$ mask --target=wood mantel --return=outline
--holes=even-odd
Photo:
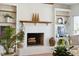
[[[47,24],[48,26],[49,23],[53,23],[52,22],[40,21],[35,22],[31,21],[20,20],[22,21],[19,22],[24,23],[35,23],[33,24],[40,23]]]

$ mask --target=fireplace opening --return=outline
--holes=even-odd
[[[43,45],[44,35],[44,33],[27,33],[27,46],[31,46],[38,45]]]

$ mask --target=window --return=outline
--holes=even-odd
[[[77,35],[79,34],[79,16],[74,16],[74,34]]]

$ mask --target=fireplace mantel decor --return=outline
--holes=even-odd
[[[53,22],[45,21],[40,21],[39,14],[40,13],[33,13],[32,17],[32,21],[22,20],[20,20],[20,23],[34,23],[34,24],[38,23],[47,24],[47,26],[50,22],[51,23]]]
[[[20,23],[34,23],[34,24],[38,23],[47,24],[48,26],[49,23],[53,23],[52,22],[40,21],[35,22],[31,21],[21,20]]]
[[[34,22],[34,23],[39,21],[39,14],[37,13],[33,13],[32,18],[32,22]]]

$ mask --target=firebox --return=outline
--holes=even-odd
[[[39,45],[43,45],[44,44],[43,40],[44,42],[44,33],[27,33],[27,46],[32,46]]]

